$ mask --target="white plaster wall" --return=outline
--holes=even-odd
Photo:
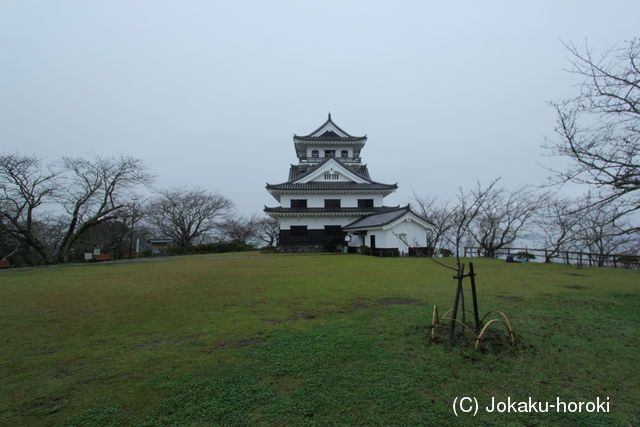
[[[338,161],[334,159],[331,160],[309,174],[295,181],[301,183],[305,183],[313,181],[316,182],[325,182],[346,181],[350,182],[363,183],[369,182],[365,179],[360,177],[356,174],[352,172]],[[338,179],[334,180],[325,180],[324,175],[328,172],[338,172]]]
[[[325,199],[341,199],[341,207],[357,207],[357,203],[358,199],[374,199],[374,207],[379,207],[383,206],[383,196],[379,194],[335,194],[328,193],[324,194],[320,194],[306,195],[302,194],[298,195],[286,194],[281,195],[281,207],[291,207],[291,199],[307,199],[307,207],[323,208]]]
[[[413,221],[402,221],[402,222],[389,229],[383,231],[379,237],[377,237],[376,245],[381,248],[396,248],[407,253],[409,246],[414,247],[416,246],[421,247],[426,247],[426,230],[415,222]],[[406,240],[409,245],[402,242],[401,239],[395,235],[406,234]]]
[[[328,216],[326,217],[279,217],[280,224],[280,228],[286,230],[290,229],[291,226],[307,226],[308,229],[324,229],[324,225],[338,225],[343,226],[355,221],[359,216]]]
[[[357,235],[351,235],[351,240],[348,245],[348,246],[353,247],[359,247],[364,244],[365,245],[363,237],[365,236]]]
[[[424,247],[427,245],[426,240],[426,230],[415,222],[411,221],[404,221],[387,230],[372,230],[367,232],[366,236],[358,236],[352,235],[352,240],[349,246],[359,246],[364,244],[370,247],[371,243],[370,236],[372,235],[376,236],[376,248],[397,248],[402,252],[408,252],[409,247]],[[407,234],[406,241],[409,245],[405,244],[396,234]],[[364,237],[364,243],[361,238]]]
[[[333,173],[338,173],[338,179],[334,179],[328,180],[324,177],[325,173],[331,173],[331,170],[328,170],[323,173],[322,173],[315,178],[309,181],[312,182],[352,182],[352,179],[348,178],[341,173],[342,172],[336,171],[334,169]]]
[[[336,146],[319,146],[307,147],[307,157],[312,157],[312,150],[319,150],[319,157],[323,159],[325,156],[325,150],[335,150],[335,156],[340,157],[341,150],[347,150],[349,153],[348,157],[353,157],[353,151],[352,147]]]

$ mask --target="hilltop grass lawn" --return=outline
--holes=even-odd
[[[181,257],[155,262],[0,271],[0,425],[201,424],[457,424],[627,424],[640,422],[640,271],[539,264],[509,264],[493,259],[475,259],[481,312],[498,309],[509,314],[519,343],[496,352],[473,352],[471,343],[453,348],[427,340],[432,306],[450,307],[455,292],[452,272],[421,258],[377,258],[354,255],[266,255],[246,253]],[[476,396],[483,407],[492,398],[583,401],[609,397],[611,413],[487,414],[481,409],[476,418],[453,416],[452,403],[456,396]]]

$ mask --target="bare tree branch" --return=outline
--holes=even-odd
[[[177,246],[185,247],[194,244],[196,240],[215,229],[218,225],[217,220],[227,214],[233,205],[229,199],[219,194],[210,194],[203,190],[196,189],[192,190],[180,190],[164,191],[154,200],[149,204],[146,215],[146,219],[162,236],[171,238]]]
[[[64,178],[63,191],[59,199],[68,214],[66,230],[58,249],[58,257],[60,261],[65,262],[69,260],[72,246],[83,234],[96,225],[118,218],[119,210],[125,207],[125,198],[139,185],[148,185],[152,179],[139,159],[123,156],[116,158],[105,158],[97,157],[91,160],[63,158]]]
[[[56,193],[58,173],[50,168],[43,168],[41,159],[34,156],[15,154],[0,155],[0,230],[10,235],[16,240],[34,249],[46,264],[52,261],[49,250],[39,237],[37,233],[36,212],[43,204],[51,202]]]
[[[640,37],[627,42],[623,48],[611,49],[598,57],[587,47],[582,51],[571,43],[564,44],[570,55],[571,67],[568,71],[583,78],[579,93],[576,97],[552,103],[556,111],[556,139],[546,141],[553,154],[572,159],[572,165],[567,170],[556,171],[551,180],[559,185],[568,181],[593,186],[593,204],[584,208],[597,208],[616,202],[619,218],[640,210],[640,141],[640,72],[637,65],[640,60]],[[638,232],[638,227],[628,227],[626,233]]]
[[[531,225],[531,219],[540,206],[541,198],[532,195],[522,188],[510,191],[495,188],[488,191],[484,202],[480,208],[470,230],[471,235],[476,242],[484,251],[486,256],[493,257],[496,251],[513,243],[522,233],[526,227]]]

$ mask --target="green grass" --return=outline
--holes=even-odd
[[[361,256],[296,256],[244,254],[177,257],[165,262],[53,268],[0,272],[0,425],[208,424],[496,424],[626,425],[639,422],[640,382],[640,271],[534,264],[511,264],[489,259],[475,259],[481,312],[500,309],[510,315],[518,340],[516,347],[506,346],[499,352],[474,352],[469,342],[455,348],[427,340],[432,306],[450,307],[454,293],[453,273],[425,259],[384,259]],[[475,396],[485,405],[492,395],[500,398],[587,401],[610,396],[611,412],[596,414],[488,414],[480,411],[476,418],[454,416],[451,405],[455,396]],[[415,300],[413,304],[395,304],[393,298]]]

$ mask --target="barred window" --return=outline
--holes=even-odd
[[[324,179],[327,180],[337,180],[339,179],[339,175],[337,172],[333,173],[329,172],[324,174]]]

